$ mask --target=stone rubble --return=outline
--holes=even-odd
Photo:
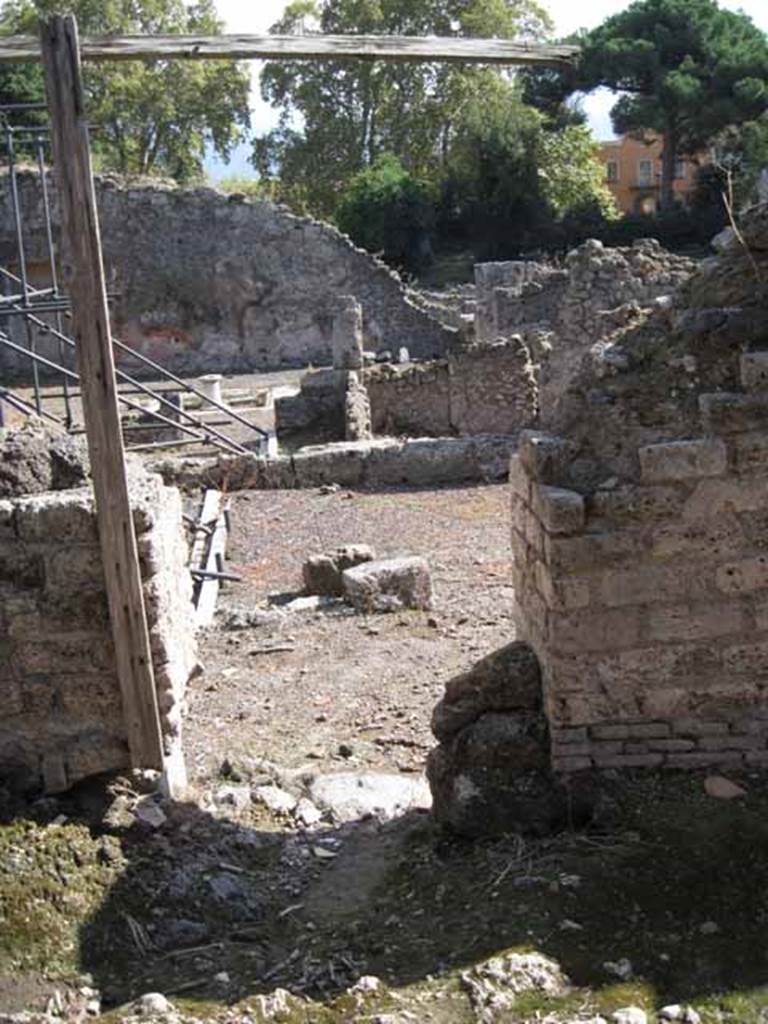
[[[425,559],[413,556],[366,562],[342,572],[342,581],[345,600],[360,612],[367,613],[383,611],[390,612],[405,609],[430,610],[432,605],[432,588],[429,567]]]
[[[374,561],[375,553],[370,546],[361,544],[340,545],[334,550],[323,554],[311,556],[304,564],[302,571],[305,592],[310,595],[342,596],[344,592],[342,577],[346,570],[358,565]]]

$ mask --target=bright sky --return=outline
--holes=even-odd
[[[281,15],[286,5],[286,0],[258,0],[250,4],[245,0],[217,0],[217,8],[229,33],[266,33],[269,28]],[[565,35],[580,28],[592,28],[606,17],[623,9],[627,4],[627,0],[591,0],[586,4],[575,3],[571,0],[542,0],[555,21],[557,36]],[[584,105],[594,132],[601,140],[612,137],[609,112],[615,98],[607,90],[600,90],[586,98]],[[276,124],[276,112],[261,101],[258,86],[259,63],[254,61],[253,117],[252,122],[254,133],[261,134]],[[757,25],[768,31],[768,0],[720,0],[720,6],[732,10],[741,10],[750,16]],[[252,176],[254,172],[247,162],[250,144],[237,151],[227,167],[213,161],[208,169],[212,177],[219,178],[235,174]]]

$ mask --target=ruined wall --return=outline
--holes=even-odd
[[[365,371],[365,381],[371,404],[374,434],[424,436],[442,436],[484,434],[512,434],[524,426],[531,425],[535,417],[535,391],[527,349],[517,338],[506,342],[474,347],[451,355],[448,359],[402,367],[388,364]]]
[[[121,186],[110,178],[99,178],[96,185],[109,287],[120,295],[113,304],[115,333],[123,340],[180,373],[225,372],[330,363],[334,303],[338,295],[354,295],[363,307],[366,348],[395,350],[404,345],[418,359],[442,356],[454,334],[412,301],[400,278],[380,261],[355,246],[328,224],[291,215],[285,208],[205,189],[185,190],[157,185]],[[35,174],[23,173],[20,178],[28,258],[39,265],[36,282],[44,283],[44,234],[40,191]],[[6,177],[0,181],[0,262],[14,262],[15,251]],[[0,366],[7,371],[18,365],[11,354],[0,352]],[[51,343],[41,338],[41,352]]]
[[[744,229],[750,255],[737,246],[704,266],[663,309],[646,310],[584,356],[578,371],[566,382],[555,419],[558,436],[529,434],[512,460],[513,540],[520,635],[534,646],[542,666],[545,705],[551,729],[553,763],[559,771],[599,768],[768,763],[768,364],[768,208],[751,212]]]
[[[114,658],[92,496],[89,488],[42,494],[0,501],[0,647],[3,656],[0,674],[0,776],[24,786],[43,785],[48,792],[63,791],[81,778],[129,764],[119,686],[114,667]],[[131,484],[160,709],[167,754],[180,748],[181,708],[185,687],[196,663],[191,603],[191,584],[186,562],[179,491],[164,487],[158,477],[135,472]]]

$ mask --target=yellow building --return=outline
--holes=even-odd
[[[606,182],[622,213],[654,214],[660,206],[663,143],[659,137],[648,135],[648,141],[627,135],[619,139],[601,143],[600,158],[606,169]],[[702,157],[694,158],[682,158],[677,161],[673,186],[675,194],[683,203],[687,203],[695,187],[696,172],[702,161]]]

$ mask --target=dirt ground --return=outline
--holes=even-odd
[[[185,738],[189,767],[198,780],[216,772],[225,758],[242,765],[262,757],[293,769],[310,761],[315,770],[370,767],[395,771],[421,771],[431,740],[429,717],[447,679],[513,638],[507,489],[502,485],[375,493],[336,491],[245,492],[232,495],[232,531],[228,554],[229,567],[244,580],[222,591],[216,625],[203,638],[201,654],[206,673],[192,686]],[[344,543],[369,543],[378,555],[422,554],[431,564],[434,592],[434,611],[360,616],[340,602],[318,611],[282,611],[286,599],[302,592],[301,566],[306,558]],[[273,608],[276,621],[242,630],[226,628],[234,613]]]

